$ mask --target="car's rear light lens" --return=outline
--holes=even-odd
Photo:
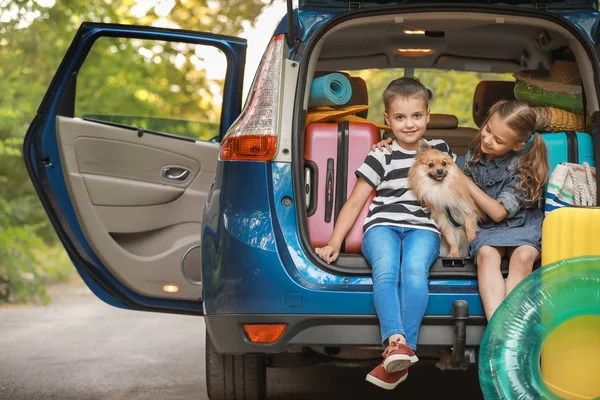
[[[273,343],[277,341],[283,333],[286,328],[287,324],[244,324],[243,328],[248,337],[251,342],[256,343]]]
[[[281,70],[283,59],[284,35],[278,35],[271,41],[259,70],[259,74],[252,93],[249,104],[240,117],[229,130],[222,143],[220,153],[220,160],[242,160],[265,161],[272,159],[276,154],[278,134],[277,130],[280,89]]]
[[[239,136],[226,139],[221,150],[221,159],[226,160],[270,160],[274,155],[277,143],[277,137],[269,135],[246,135],[244,136]]]

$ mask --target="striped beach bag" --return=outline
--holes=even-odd
[[[596,206],[596,173],[595,168],[591,167],[586,161],[583,164],[565,163],[558,164],[551,174],[548,182],[545,205],[545,213],[546,215],[553,210],[565,206]]]

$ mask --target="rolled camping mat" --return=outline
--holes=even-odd
[[[583,113],[583,99],[582,95],[574,95],[546,90],[531,85],[526,82],[517,79],[514,91],[515,97],[518,99],[526,102],[533,106],[544,107],[553,107],[577,113]]]
[[[328,106],[342,105],[347,103],[350,99],[352,95],[352,89],[349,79],[340,73],[333,73],[316,78],[312,82],[312,84],[309,101],[309,107]]]

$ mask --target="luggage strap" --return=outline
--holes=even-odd
[[[463,228],[464,226],[464,224],[460,224],[453,216],[449,207],[445,207],[445,213],[454,227],[457,228]]]
[[[348,121],[343,122],[338,124],[337,147],[337,159],[335,189],[335,198],[334,223],[337,223],[337,219],[341,210],[347,199],[347,187],[348,181],[347,177],[348,173],[349,151],[349,133],[350,125]],[[345,239],[341,244],[340,251],[345,253]]]

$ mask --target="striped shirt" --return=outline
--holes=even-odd
[[[437,225],[430,216],[430,212],[420,204],[408,186],[408,173],[415,160],[416,150],[404,150],[395,140],[391,146],[393,150],[391,154],[386,148],[383,152],[378,150],[372,151],[368,154],[364,162],[355,173],[357,177],[362,178],[376,189],[376,195],[369,209],[368,215],[364,222],[363,227],[364,233],[373,226],[382,225],[390,225],[404,227],[426,229],[439,233]],[[450,154],[455,158],[447,144],[443,140],[433,139],[427,141],[432,147]]]

